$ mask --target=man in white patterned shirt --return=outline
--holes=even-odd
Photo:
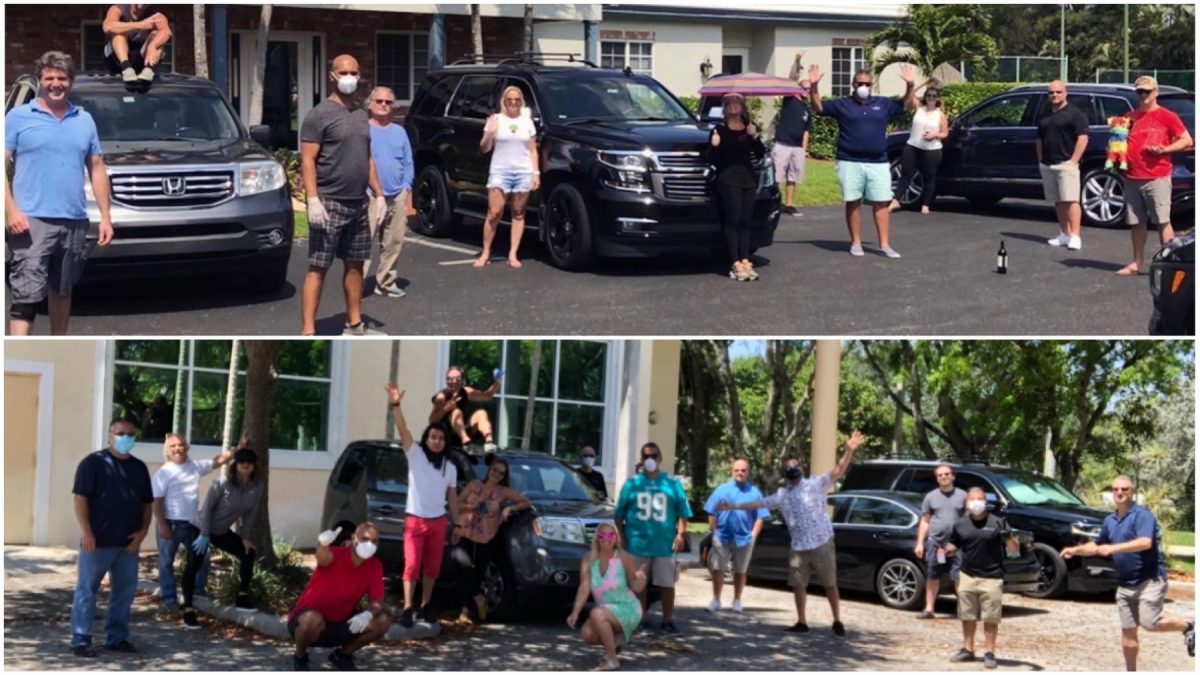
[[[836,636],[845,636],[845,628],[840,620],[833,530],[826,506],[826,497],[847,470],[856,451],[863,441],[862,433],[855,431],[846,443],[844,455],[832,472],[804,479],[798,458],[789,457],[784,460],[784,477],[787,482],[777,493],[762,500],[737,504],[723,502],[716,507],[718,511],[733,509],[754,510],[761,508],[779,509],[791,534],[791,552],[789,558],[789,583],[793,588],[798,620],[787,632],[804,633],[809,631],[805,610],[807,585],[812,577],[823,587],[830,606],[833,619],[832,628]]]

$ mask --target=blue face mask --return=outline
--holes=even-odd
[[[120,454],[129,454],[133,449],[136,443],[136,436],[130,435],[116,435],[114,438],[114,445],[113,449]]]

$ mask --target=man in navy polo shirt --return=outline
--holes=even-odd
[[[889,206],[891,199],[891,174],[887,154],[887,127],[889,120],[917,107],[915,92],[915,68],[910,64],[900,64],[900,75],[907,85],[903,104],[890,98],[872,95],[873,75],[869,70],[860,70],[854,75],[852,94],[846,97],[822,103],[817,86],[823,74],[819,66],[815,64],[809,67],[810,103],[815,114],[834,118],[839,124],[836,170],[845,205],[845,214],[851,240],[850,252],[852,256],[864,256],[861,238],[861,201],[872,202],[880,252],[888,258],[900,258],[899,254],[889,244]]]
[[[1194,622],[1162,616],[1163,603],[1167,588],[1167,566],[1161,551],[1161,533],[1158,522],[1150,511],[1135,502],[1131,478],[1122,475],[1113,479],[1111,487],[1117,511],[1107,516],[1094,542],[1066,548],[1060,553],[1063,559],[1079,556],[1112,557],[1118,576],[1117,604],[1122,631],[1122,645],[1127,671],[1135,671],[1138,652],[1138,627],[1154,632],[1183,631],[1188,654],[1194,656]]]
[[[71,59],[60,51],[46,52],[34,65],[39,87],[38,97],[29,104],[12,109],[5,117],[6,160],[13,168],[14,176],[11,188],[5,175],[5,185],[9,284],[11,289],[10,335],[31,335],[37,305],[48,296],[51,334],[66,335],[70,314],[70,293],[83,270],[87,253],[88,219],[83,179],[87,169],[100,214],[97,244],[107,246],[113,236],[109,207],[109,186],[96,126],[90,114],[67,101],[75,75]]]

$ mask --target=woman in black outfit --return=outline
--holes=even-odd
[[[746,113],[744,96],[732,92],[722,97],[723,122],[716,125],[711,135],[712,159],[717,171],[716,186],[727,247],[731,261],[730,278],[739,281],[757,280],[758,276],[750,259],[750,230],[758,182],[753,166],[754,159],[762,155],[763,147],[757,136],[757,130]]]

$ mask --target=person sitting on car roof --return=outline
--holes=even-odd
[[[154,68],[161,62],[164,47],[173,36],[168,20],[162,13],[145,4],[110,5],[101,28],[108,39],[104,47],[105,62],[112,74],[120,74],[125,84],[151,83],[155,76]]]
[[[433,407],[429,417],[429,423],[442,429],[448,442],[457,446],[467,446],[477,438],[482,440],[486,452],[495,452],[498,446],[494,443],[492,424],[486,410],[482,409],[470,410],[470,403],[481,403],[491,400],[499,389],[503,372],[495,370],[493,383],[485,390],[480,390],[464,385],[464,368],[453,364],[446,372],[447,387],[437,393],[432,399]]]
[[[506,263],[514,269],[522,266],[517,256],[525,220],[525,208],[530,192],[539,189],[540,179],[536,141],[537,130],[525,105],[522,91],[517,86],[509,86],[503,90],[501,111],[490,116],[485,124],[484,133],[479,146],[482,153],[492,152],[487,184],[488,194],[488,211],[484,226],[482,252],[473,264],[477,269],[490,264],[491,248],[506,201],[511,196],[510,212],[511,218],[510,249]]]

